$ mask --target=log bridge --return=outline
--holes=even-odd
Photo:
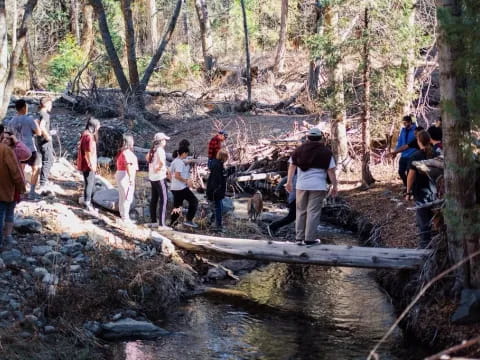
[[[313,265],[369,268],[416,269],[420,267],[431,254],[431,250],[420,249],[380,248],[343,245],[321,245],[299,246],[294,243],[275,241],[217,237],[173,231],[163,231],[156,236],[167,238],[180,248],[197,253],[208,253],[219,255],[285,263],[308,264]]]

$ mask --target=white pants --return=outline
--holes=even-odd
[[[119,194],[119,209],[120,215],[123,220],[128,220],[129,218],[130,207],[131,207],[134,197],[135,186],[134,179],[131,185],[130,183],[130,179],[126,171],[117,171],[115,176]]]

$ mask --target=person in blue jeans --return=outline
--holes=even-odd
[[[225,197],[227,172],[225,169],[224,164],[228,159],[228,154],[225,149],[220,149],[217,153],[215,159],[211,159],[210,175],[208,179],[206,192],[207,198],[210,202],[213,202],[215,210],[216,229],[214,230],[221,232],[223,231],[222,217],[223,207],[223,200]]]
[[[416,127],[410,115],[408,115],[403,117],[402,121],[403,123],[403,127],[400,133],[395,150],[395,154],[401,148],[416,140],[415,131]],[[401,179],[405,187],[407,186],[407,171],[410,157],[418,150],[410,147],[401,152],[401,156],[399,162],[399,168],[398,172]]]

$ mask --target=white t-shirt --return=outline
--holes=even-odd
[[[153,155],[153,159],[151,163],[149,163],[149,181],[160,181],[166,179],[167,169],[166,156],[164,148],[158,147]],[[157,172],[155,169],[159,168],[160,163],[162,164],[161,168]]]
[[[296,189],[299,190],[322,191],[327,191],[327,172],[323,169],[313,168],[303,171],[297,166],[297,178]],[[329,169],[333,169],[336,165],[333,156],[332,157],[329,165]]]
[[[171,170],[172,177],[171,186],[171,190],[174,191],[182,190],[187,187],[187,184],[183,182],[176,179],[175,177],[175,173],[179,172],[181,174],[182,178],[187,179],[190,177],[190,167],[186,165],[185,164],[183,160],[178,157],[171,163],[170,171]]]

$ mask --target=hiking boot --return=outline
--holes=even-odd
[[[300,246],[304,246],[306,245],[304,241],[302,240],[296,240],[295,243]]]
[[[321,244],[321,240],[320,239],[317,239],[313,240],[305,241],[305,244],[308,245],[312,245]]]
[[[183,225],[193,228],[198,228],[199,226],[195,223],[192,221],[187,221],[183,222]]]

